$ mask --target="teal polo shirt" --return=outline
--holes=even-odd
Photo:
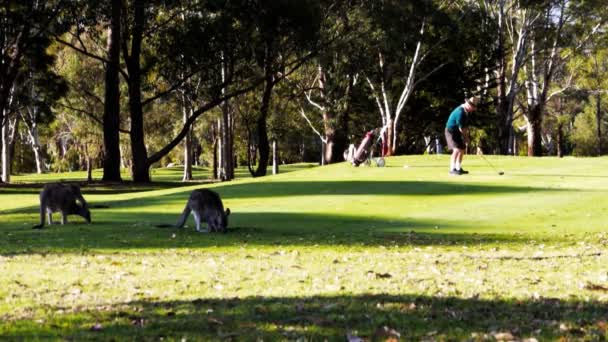
[[[462,104],[455,109],[451,113],[446,124],[446,128],[451,131],[453,131],[460,127],[461,128],[466,128],[468,125],[468,119],[467,114]]]

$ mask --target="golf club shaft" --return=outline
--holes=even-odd
[[[490,161],[486,158],[485,157],[483,154],[480,154],[480,155],[488,165],[490,165],[493,170],[500,173],[492,163],[490,163]]]

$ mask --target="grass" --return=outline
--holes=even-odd
[[[481,158],[467,155],[465,165],[472,174],[458,177],[447,175],[447,156],[409,156],[388,158],[386,168],[366,167],[354,168],[344,164],[309,168],[307,164],[284,168],[282,174],[251,180],[242,169],[238,180],[226,183],[205,183],[209,170],[197,169],[194,176],[202,182],[180,183],[181,173],[178,168],[154,170],[153,179],[161,182],[143,186],[131,184],[109,186],[97,183],[82,187],[86,199],[93,205],[105,205],[109,208],[93,209],[91,226],[72,216],[70,224],[37,231],[29,228],[38,221],[37,196],[42,182],[64,180],[81,181],[84,173],[14,176],[15,185],[0,188],[0,339],[13,340],[311,340],[345,340],[348,335],[369,340],[385,340],[399,335],[402,340],[582,340],[601,340],[607,337],[608,311],[607,197],[608,193],[608,159],[487,157],[506,172],[502,177]],[[180,230],[155,228],[154,224],[175,222],[191,189],[208,187],[218,191],[231,211],[229,234],[197,234],[191,226]]]

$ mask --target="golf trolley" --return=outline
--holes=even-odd
[[[346,159],[351,162],[353,166],[357,167],[362,164],[369,166],[374,162],[377,167],[385,167],[385,162],[384,158],[388,151],[388,147],[386,143],[386,138],[385,134],[387,126],[380,128],[376,128],[367,132],[366,133],[363,139],[357,148],[351,147],[346,153],[348,157]],[[380,156],[375,158],[374,157],[374,153],[379,144],[380,146]]]

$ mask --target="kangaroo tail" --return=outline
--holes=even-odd
[[[188,203],[187,203],[178,221],[175,226],[177,228],[182,228],[184,225],[191,211],[190,207],[189,207]]]

